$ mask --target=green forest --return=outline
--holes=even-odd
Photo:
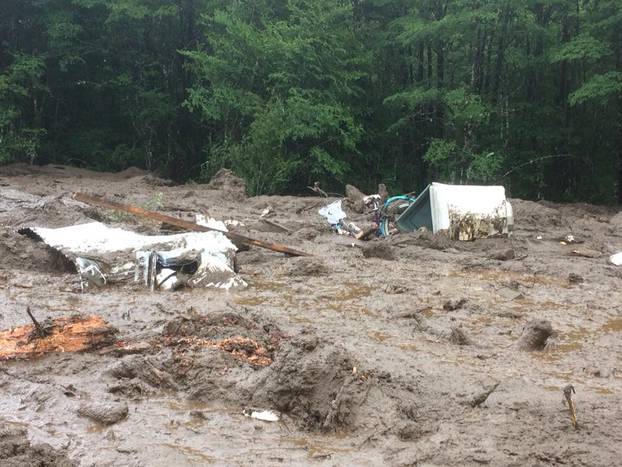
[[[245,178],[250,194],[303,193],[317,180],[326,191],[341,191],[347,182],[373,193],[378,182],[385,182],[391,192],[417,192],[431,181],[504,185],[512,197],[603,203],[622,202],[622,1],[616,0],[48,0],[0,0],[0,162],[57,163],[114,171],[137,165],[178,181],[205,181],[223,166]]]

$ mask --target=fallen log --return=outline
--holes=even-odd
[[[34,324],[26,325],[6,330],[0,332],[0,361],[22,358],[32,358],[46,353],[57,352],[75,352],[88,350],[111,344],[115,341],[114,335],[117,331],[99,316],[94,315],[83,318],[78,316],[57,318],[50,321],[46,328],[46,334],[40,337],[38,330]]]
[[[74,193],[73,199],[91,205],[113,210],[125,212],[139,217],[164,223],[175,226],[188,231],[193,231],[204,232],[213,231],[220,232],[231,240],[237,242],[251,246],[255,246],[273,251],[287,254],[293,256],[310,256],[310,254],[305,252],[294,249],[282,244],[269,242],[252,238],[239,234],[205,226],[171,216],[165,215],[157,212],[149,211],[139,207],[115,202],[101,197],[93,196],[83,193]]]

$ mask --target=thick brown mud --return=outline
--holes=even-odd
[[[561,205],[513,200],[516,224],[512,237],[460,243],[423,231],[365,243],[333,234],[316,211],[326,201],[318,197],[245,197],[243,184],[224,171],[212,184],[176,186],[138,170],[111,175],[60,166],[33,167],[18,165],[0,168],[0,329],[29,324],[27,305],[39,319],[97,315],[118,330],[115,345],[78,352],[55,352],[33,358],[0,362],[0,465],[168,466],[173,465],[616,465],[622,453],[622,268],[607,263],[607,256],[622,249],[618,210],[586,205]],[[196,213],[236,222],[240,233],[306,250],[314,256],[296,259],[254,248],[237,253],[236,266],[249,287],[233,291],[199,289],[152,293],[131,283],[81,292],[78,276],[61,256],[17,231],[32,226],[57,227],[96,220],[144,233],[158,233],[161,227],[120,214],[91,208],[70,199],[73,191],[88,192],[191,220]],[[579,429],[573,429],[562,390],[572,383]],[[279,422],[260,421],[242,414],[248,408],[277,412]],[[366,215],[348,211],[350,219],[364,226]],[[288,230],[261,221],[260,216],[269,207],[268,219]],[[580,244],[563,241],[570,233]],[[575,249],[591,253],[577,257]]]

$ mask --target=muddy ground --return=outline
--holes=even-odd
[[[168,466],[173,465],[617,465],[622,453],[622,268],[608,264],[607,255],[622,250],[622,217],[613,209],[587,205],[559,205],[513,200],[516,226],[511,238],[459,243],[426,233],[404,234],[365,243],[334,235],[316,211],[325,201],[318,197],[244,197],[243,188],[226,177],[209,185],[176,186],[135,169],[116,174],[102,174],[60,166],[33,167],[17,165],[0,168],[0,329],[27,324],[26,305],[40,318],[98,314],[118,330],[117,338],[131,347],[49,355],[35,359],[0,362],[0,465]],[[311,252],[312,257],[294,258],[255,248],[237,253],[237,268],[249,286],[240,290],[187,290],[151,293],[133,284],[80,292],[77,274],[47,248],[17,233],[21,227],[70,225],[95,219],[141,232],[158,232],[159,226],[86,206],[70,199],[74,191],[84,191],[191,220],[196,213],[242,222],[239,232]],[[549,321],[553,332],[540,350],[522,350],[523,329],[534,320]],[[567,384],[574,384],[579,430],[573,429],[562,391]],[[263,422],[242,415],[247,408],[269,409],[282,413],[281,422]],[[292,231],[287,233],[258,219],[267,206],[275,213],[270,219]],[[365,224],[366,216],[349,212],[352,220]],[[561,244],[569,233],[582,244]]]

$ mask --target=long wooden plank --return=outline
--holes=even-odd
[[[167,223],[188,231],[197,231],[201,232],[214,231],[219,232],[226,236],[233,241],[252,246],[255,246],[273,251],[287,254],[293,256],[311,256],[308,253],[294,249],[282,244],[269,242],[252,238],[239,234],[197,224],[196,223],[144,209],[136,206],[124,204],[108,200],[104,198],[77,192],[79,193],[74,193],[73,198],[78,201],[91,205],[113,210],[125,212],[146,219]]]

